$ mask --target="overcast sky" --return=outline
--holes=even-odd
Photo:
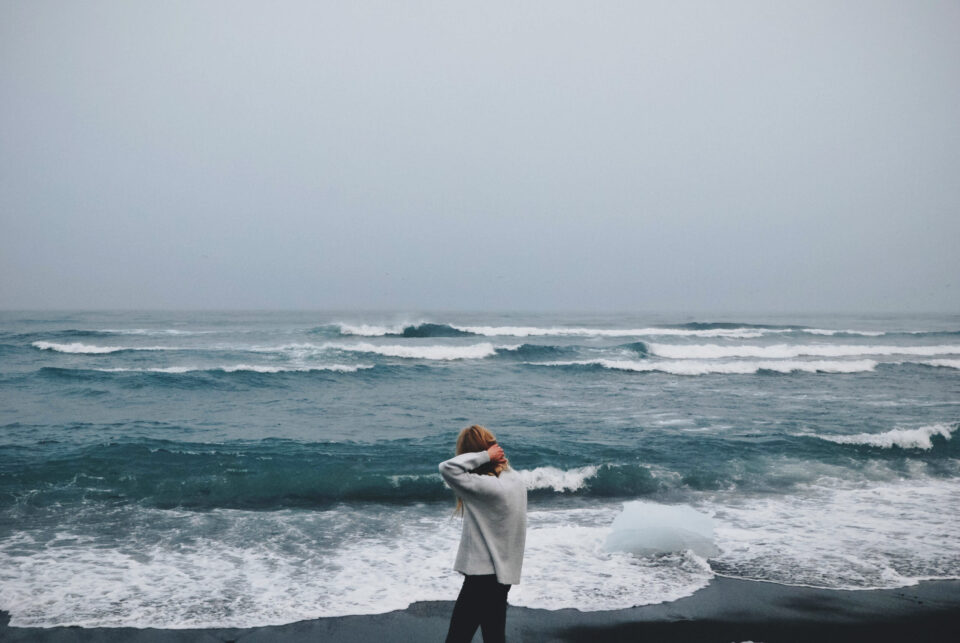
[[[366,2],[0,1],[0,308],[602,309],[652,311],[960,311],[960,2],[897,1],[703,2]]]

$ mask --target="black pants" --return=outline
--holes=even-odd
[[[477,628],[481,628],[484,643],[503,643],[505,639],[505,628],[507,601],[507,594],[512,586],[499,583],[494,575],[465,575],[464,582],[455,604],[447,636],[446,643],[470,643]]]

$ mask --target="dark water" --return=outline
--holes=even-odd
[[[0,608],[12,612],[14,625],[238,626],[287,622],[323,615],[387,611],[417,600],[450,599],[460,583],[451,567],[460,525],[449,517],[453,499],[436,472],[463,426],[480,422],[494,430],[530,489],[530,527],[523,583],[511,592],[511,602],[534,607],[604,609],[675,599],[703,586],[715,574],[826,587],[891,587],[960,574],[960,316],[705,318],[629,315],[369,315],[306,313],[0,313]]]

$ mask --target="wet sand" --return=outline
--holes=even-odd
[[[554,611],[509,607],[506,640],[513,642],[567,641],[596,643],[601,641],[700,642],[842,642],[960,641],[960,581],[932,581],[909,587],[889,590],[843,591],[784,586],[771,583],[715,578],[710,585],[691,596],[669,603],[603,612],[582,612],[572,609]],[[0,641],[46,642],[175,643],[191,642],[298,643],[302,642],[371,643],[443,641],[453,602],[418,602],[405,609],[384,614],[323,618],[284,625],[241,629],[189,629],[83,628],[74,627],[34,628],[9,627],[9,614],[0,611]]]

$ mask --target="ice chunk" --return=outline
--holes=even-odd
[[[713,519],[689,506],[673,506],[641,501],[625,502],[623,510],[613,521],[611,531],[606,540],[605,547],[608,551],[623,551],[638,555],[648,555],[689,550],[703,557],[716,556],[719,552],[713,540]]]

